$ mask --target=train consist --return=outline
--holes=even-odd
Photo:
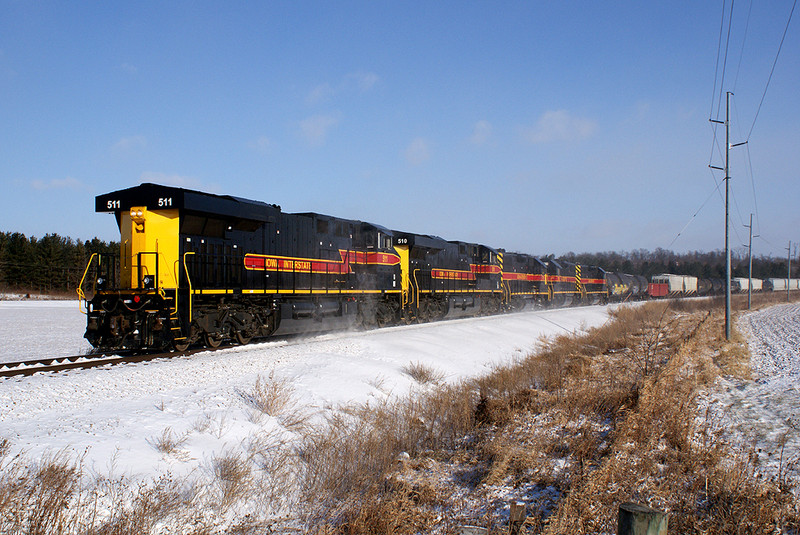
[[[644,298],[652,294],[653,284],[638,276],[604,272],[602,268],[533,257],[476,244],[392,230],[375,224],[312,213],[288,214],[273,204],[153,184],[145,184],[96,197],[96,212],[114,213],[120,230],[120,255],[92,255],[78,290],[87,314],[86,338],[97,349],[163,350],[171,347],[180,351],[199,343],[214,348],[225,342],[245,344],[255,337],[349,327],[354,325],[379,326],[540,307]],[[666,296],[678,291],[669,279]],[[683,286],[682,294],[693,293]]]

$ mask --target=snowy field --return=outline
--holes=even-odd
[[[754,447],[766,473],[773,477],[800,478],[800,368],[800,303],[775,306],[743,315],[737,325],[748,339],[754,380],[746,381],[720,377],[717,390],[707,398],[713,418],[717,419],[727,440],[746,451]]]
[[[67,356],[83,354],[89,351],[91,346],[83,337],[86,325],[86,317],[80,312],[77,301],[5,300],[0,300],[0,362],[5,362],[57,356]]]
[[[152,362],[18,378],[0,379],[0,437],[10,440],[15,451],[26,451],[33,459],[57,450],[84,456],[85,466],[94,473],[147,477],[165,473],[202,476],[209,471],[214,457],[245,452],[242,448],[266,435],[291,440],[291,430],[284,428],[279,420],[254,413],[245,400],[259,376],[285,380],[291,385],[298,408],[318,418],[344,405],[399,397],[420,386],[402,370],[410,363],[422,362],[442,373],[446,382],[483,374],[497,364],[524,357],[535,348],[540,337],[578,331],[603,324],[608,318],[608,307],[596,306],[467,319],[362,332],[343,332],[300,339],[282,340]],[[83,320],[76,303],[0,302],[3,332],[2,357],[12,361],[24,353],[28,357],[73,354],[82,346]],[[165,433],[181,443],[174,453],[162,454],[156,446]]]

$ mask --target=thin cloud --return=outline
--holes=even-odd
[[[469,139],[471,144],[478,145],[485,145],[489,140],[492,134],[493,127],[488,121],[482,120],[477,122],[473,128],[473,132]]]
[[[355,92],[362,93],[369,91],[379,82],[380,78],[377,74],[370,72],[354,72],[346,75],[337,83],[326,82],[318,85],[311,90],[306,97],[306,103],[313,106],[327,102],[341,95],[351,94]]]
[[[377,84],[380,79],[377,74],[369,72],[358,72],[347,75],[347,78],[354,81],[359,90],[362,92],[368,91]]]
[[[112,151],[117,154],[125,155],[135,153],[147,147],[147,140],[145,136],[139,135],[134,135],[136,136],[125,137],[116,142],[112,147]]]
[[[300,121],[299,125],[302,135],[311,146],[321,146],[326,142],[329,131],[340,122],[339,117],[332,115],[316,115]]]
[[[597,125],[593,120],[573,116],[566,110],[546,111],[539,119],[534,127],[523,129],[522,133],[525,140],[530,143],[537,144],[561,141],[574,141],[588,138],[596,131]]]
[[[122,63],[120,66],[121,70],[129,74],[134,75],[138,74],[138,68],[135,66],[131,64],[127,63]]]
[[[430,159],[430,149],[429,144],[424,138],[414,138],[405,151],[405,158],[407,162],[413,165],[420,165]]]
[[[86,186],[80,181],[72,177],[67,177],[63,179],[53,179],[49,181],[45,181],[37,179],[31,181],[30,183],[31,187],[39,191],[52,190],[79,190],[86,189]]]
[[[259,136],[258,138],[248,144],[250,148],[262,154],[269,154],[272,149],[272,143],[271,139],[266,136]]]
[[[309,105],[316,105],[330,100],[337,91],[327,82],[317,86],[310,92],[306,98],[306,103]]]

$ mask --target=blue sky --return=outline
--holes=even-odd
[[[713,136],[708,116],[718,117],[721,65],[716,73],[722,2],[135,2],[44,2],[0,0],[0,183],[0,229],[38,236],[53,232],[82,239],[118,237],[113,217],[93,212],[93,196],[148,181],[277,203],[290,212],[314,211],[379,223],[385,226],[537,254],[666,248],[678,251],[720,249],[723,242],[723,202],[707,164],[723,166],[724,129],[712,157]],[[750,141],[731,152],[733,247],[746,243],[748,214],[757,212],[754,253],[784,256],[788,240],[800,240],[800,14],[795,13],[756,122],[757,111],[793,1],[739,2],[734,6],[723,91],[733,91],[731,142]]]

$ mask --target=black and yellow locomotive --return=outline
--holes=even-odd
[[[85,302],[87,317],[86,338],[99,349],[183,349],[199,343],[213,348],[225,341],[245,344],[255,337],[340,328],[358,325],[374,326],[498,312],[533,305],[566,304],[573,301],[592,302],[608,296],[600,268],[567,265],[480,245],[391,230],[374,224],[313,213],[287,214],[278,205],[154,184],[144,184],[96,197],[96,211],[114,213],[120,230],[120,255],[93,255],[77,292]]]

